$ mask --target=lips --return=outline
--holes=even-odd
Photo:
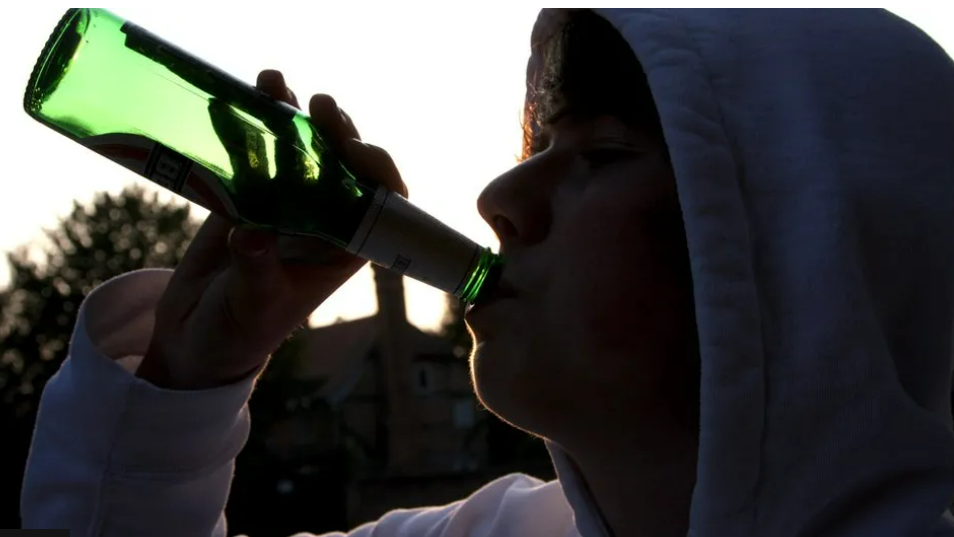
[[[476,311],[481,310],[493,303],[506,299],[516,298],[518,294],[513,286],[504,279],[500,279],[493,287],[486,292],[480,294],[475,302],[470,307],[467,313],[469,315]]]

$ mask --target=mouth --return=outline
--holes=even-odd
[[[504,300],[517,298],[518,294],[513,286],[504,279],[500,279],[492,288],[478,296],[474,303],[469,306],[466,313],[466,317],[469,318],[477,312],[485,309],[494,304]]]

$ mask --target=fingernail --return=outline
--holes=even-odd
[[[236,248],[240,254],[249,257],[260,257],[268,252],[271,244],[271,236],[267,233],[262,231],[243,229],[236,229]]]

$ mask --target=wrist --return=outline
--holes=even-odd
[[[151,343],[136,372],[135,376],[159,388],[180,391],[195,391],[213,389],[237,383],[255,373],[260,366],[242,372],[228,371],[221,371],[217,372],[206,369],[193,367],[182,367],[188,364],[177,364],[168,358],[168,354],[161,351],[158,345]]]

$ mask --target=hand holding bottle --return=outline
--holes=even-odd
[[[204,389],[231,383],[249,374],[264,364],[270,354],[325,300],[367,262],[320,239],[311,239],[309,263],[294,263],[279,257],[277,236],[266,232],[236,227],[227,219],[213,213],[207,218],[175,272],[157,308],[155,330],[138,376],[160,386],[173,389]],[[315,95],[310,101],[310,116],[344,162],[355,174],[407,196],[407,190],[393,161],[385,151],[360,142],[358,133],[350,119],[328,95]],[[287,87],[281,74],[275,71],[264,71],[259,75],[257,87],[272,97],[298,107],[297,99]]]

